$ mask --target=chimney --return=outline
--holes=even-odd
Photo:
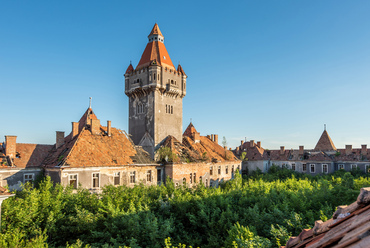
[[[299,146],[299,155],[303,155],[304,153],[304,146]]]
[[[91,119],[91,133],[94,135],[100,134],[100,120],[98,119]]]
[[[17,136],[6,135],[5,138],[5,155],[9,156],[11,158],[15,158],[16,154],[16,140]]]
[[[211,134],[211,141],[214,141],[214,134]]]
[[[345,147],[346,151],[345,149],[345,154],[348,155],[352,153],[352,145],[346,145]]]
[[[73,139],[78,135],[79,131],[79,122],[72,122],[72,139]]]
[[[257,141],[257,145],[260,149],[261,147],[261,141]]]
[[[206,137],[211,140],[211,136],[209,135],[206,136]]]
[[[64,143],[64,138],[65,132],[61,131],[56,131],[56,149],[57,149],[63,145]]]
[[[254,140],[250,140],[250,147],[254,147]]]
[[[218,144],[218,135],[216,134],[214,134],[214,142]]]
[[[109,138],[111,135],[111,122],[109,119],[107,122],[107,131]]]
[[[367,155],[367,145],[365,144],[360,146],[362,147],[361,151],[361,155]]]
[[[285,147],[284,146],[280,146],[280,155],[284,155],[285,151]]]

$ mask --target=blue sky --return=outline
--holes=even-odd
[[[191,118],[201,135],[215,133],[226,137],[229,146],[235,147],[245,138],[261,141],[265,148],[274,149],[282,145],[289,149],[303,145],[307,148],[313,148],[321,135],[325,123],[336,147],[341,148],[347,143],[359,148],[361,144],[370,144],[369,98],[370,86],[370,1],[253,1],[139,1],[0,1],[0,8],[0,136],[17,135],[17,142],[55,144],[55,131],[71,132],[71,121],[78,121],[88,106],[89,96],[93,97],[93,109],[103,124],[112,119],[112,126],[128,131],[128,100],[124,92],[124,73],[131,60],[136,67],[147,42],[147,36],[156,21],[165,37],[165,45],[176,67],[180,61],[187,75],[187,94],[183,102],[183,129],[189,124]]]

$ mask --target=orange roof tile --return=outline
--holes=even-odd
[[[43,161],[47,156],[50,151],[53,147],[53,145],[28,144],[21,143],[17,143],[16,146],[16,151],[17,155],[14,159],[14,165],[19,168],[34,167],[36,167],[41,166]]]
[[[155,35],[159,35],[163,36],[161,32],[157,23],[156,22],[152,30],[148,36],[148,37],[155,34]]]
[[[336,148],[327,131],[325,129],[321,136],[317,144],[316,145],[314,150],[321,151],[331,151],[336,150]]]
[[[136,69],[143,67],[149,66],[151,64],[156,64],[170,69],[175,70],[175,68],[172,62],[164,44],[164,43],[157,41],[153,41],[149,43],[148,43],[137,66]]]
[[[370,230],[370,188],[362,188],[356,202],[355,202],[348,206],[339,206],[333,216],[333,218],[324,222],[320,220],[315,222],[313,229],[305,229],[300,233],[298,237],[291,237],[288,241],[285,247],[288,248],[309,247],[313,248],[318,247],[369,247],[370,241],[369,228]]]

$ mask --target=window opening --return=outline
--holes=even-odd
[[[93,188],[97,188],[100,187],[99,182],[99,173],[93,173]]]
[[[76,189],[77,189],[78,181],[78,175],[76,174],[72,174],[74,175],[69,175],[69,185]]]
[[[152,172],[153,171],[149,170],[147,172],[147,182],[151,182],[152,180]]]
[[[120,185],[120,172],[115,172],[114,175],[114,185]]]
[[[135,183],[135,178],[136,180],[135,175],[136,174],[135,171],[131,171],[130,174],[130,183]]]

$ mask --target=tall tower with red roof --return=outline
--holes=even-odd
[[[148,43],[136,68],[130,64],[125,73],[125,93],[129,98],[129,134],[136,145],[140,145],[153,156],[156,146],[170,134],[179,140],[182,140],[182,100],[186,93],[186,74],[179,64],[176,70],[164,44],[164,37],[156,23],[148,37]]]

